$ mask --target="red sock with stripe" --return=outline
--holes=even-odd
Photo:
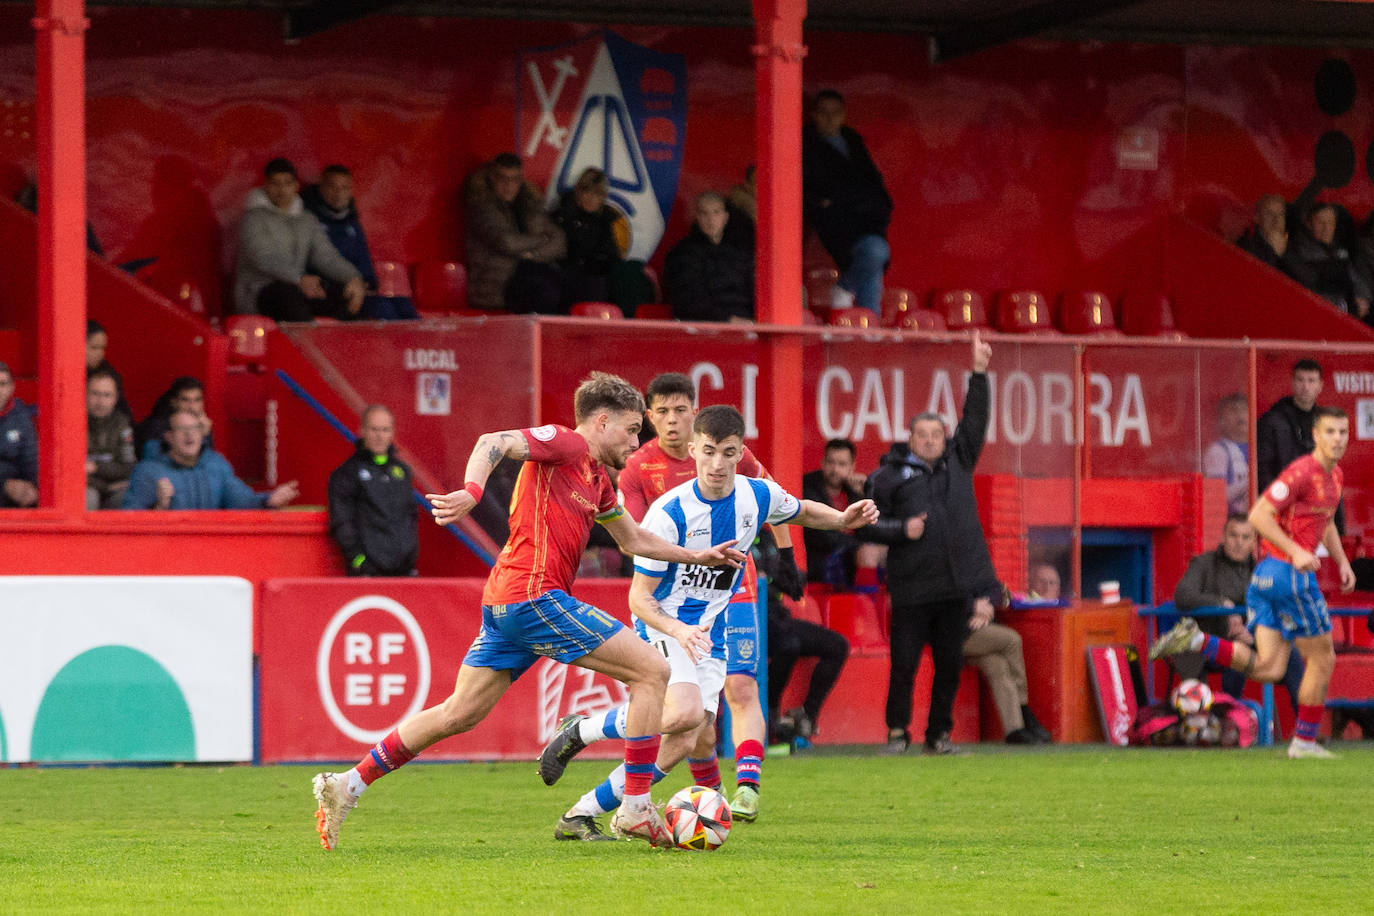
[[[761,766],[764,756],[764,746],[757,740],[747,740],[738,745],[736,751],[737,777],[737,786],[750,786],[756,790],[760,788]]]
[[[379,742],[374,747],[359,763],[356,769],[364,785],[369,785],[375,780],[412,760],[417,755],[405,747],[399,736],[399,730],[395,729]]]
[[[656,734],[651,736],[629,737],[625,739],[625,780],[624,797],[648,795],[652,784],[655,764],[662,736]]]
[[[688,758],[689,767],[694,784],[720,790],[722,779],[718,763],[718,758],[713,755],[709,758],[701,759]]]
[[[1307,741],[1316,741],[1325,706],[1319,705],[1307,705],[1299,704],[1295,729],[1295,737]]]

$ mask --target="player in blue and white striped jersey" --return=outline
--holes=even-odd
[[[636,558],[629,600],[638,634],[669,659],[670,673],[661,726],[663,738],[653,776],[655,783],[694,750],[698,758],[709,755],[715,736],[714,722],[726,668],[725,619],[722,613],[740,582],[740,572]],[[875,521],[879,513],[871,500],[859,500],[842,512],[817,501],[798,500],[772,481],[736,476],[735,469],[743,454],[744,420],[736,409],[718,404],[702,410],[695,420],[690,450],[697,465],[697,478],[664,493],[649,509],[640,525],[673,543],[690,548],[694,544],[734,540],[736,548],[747,552],[765,524],[787,523],[828,530],[859,528]],[[624,783],[623,765],[565,814],[555,831],[556,839],[601,839],[594,817],[618,807]],[[617,710],[611,710],[600,728],[580,728],[579,717],[568,717],[541,757],[541,767],[555,760],[564,765],[592,739],[616,736]]]

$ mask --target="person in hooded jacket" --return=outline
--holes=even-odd
[[[947,438],[943,418],[926,412],[913,419],[908,443],[895,443],[868,480],[867,489],[880,510],[879,523],[860,530],[860,539],[888,544],[887,584],[893,604],[890,637],[891,663],[885,717],[889,729],[887,751],[900,754],[909,748],[913,685],[923,647],[929,643],[935,670],[923,753],[934,754],[958,753],[950,741],[953,705],[962,666],[964,641],[970,632],[990,621],[1001,592],[979,519],[972,478],[989,421],[990,393],[986,371],[992,350],[975,331],[972,343],[972,371],[960,421],[952,437]]]
[[[396,454],[394,443],[394,419],[386,406],[372,405],[364,410],[355,452],[330,474],[328,489],[329,531],[341,550],[347,572],[352,576],[414,576],[418,552],[417,503],[413,496],[411,469]]]
[[[249,193],[240,227],[234,288],[234,307],[237,314],[260,314],[278,321],[310,322],[318,315],[344,319],[359,316],[367,288],[358,270],[336,250],[318,219],[306,209],[298,192],[300,185],[294,165],[281,157],[266,164],[264,186]]]

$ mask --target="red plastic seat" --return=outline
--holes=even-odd
[[[1096,291],[1078,290],[1063,293],[1060,300],[1061,329],[1066,333],[1077,335],[1120,336],[1121,332],[1117,327],[1111,300],[1104,294]]]
[[[377,277],[377,294],[384,297],[412,297],[412,286],[406,265],[400,262],[392,261],[376,261],[374,265]]]
[[[659,303],[641,304],[636,307],[634,314],[635,319],[656,320],[674,320],[671,305]]]
[[[827,317],[827,323],[832,326],[858,328],[875,328],[879,326],[879,317],[867,309],[856,307],[841,309],[831,309]]]
[[[839,272],[833,268],[814,268],[806,272],[804,284],[808,309],[824,319],[831,308],[831,291],[839,277]]]
[[[919,307],[919,300],[910,290],[894,287],[884,289],[882,299],[882,310],[881,322],[883,327],[902,327],[902,318],[910,311]]]
[[[433,261],[423,261],[415,264],[412,282],[413,294],[417,311],[444,314],[464,312],[467,308],[467,280],[464,265],[455,262]]]
[[[620,308],[613,303],[597,302],[579,302],[572,305],[570,311],[571,316],[596,318],[605,320],[620,319],[624,317]]]
[[[819,326],[823,325],[823,321],[816,312],[807,309],[802,312],[802,324],[805,326]]]
[[[943,315],[948,329],[954,331],[989,328],[989,324],[983,297],[979,292],[969,289],[950,289],[935,292],[932,297],[932,310]]]
[[[1049,302],[1039,293],[1032,290],[1017,290],[999,292],[997,299],[997,319],[998,329],[1006,333],[1029,334],[1041,334],[1058,333],[1054,327]]]
[[[830,596],[827,609],[828,626],[846,637],[854,650],[877,649],[885,647],[886,643],[875,603],[868,595],[853,593],[835,593]]]
[[[230,360],[236,364],[245,365],[260,363],[266,357],[267,347],[266,336],[269,331],[275,330],[276,324],[273,319],[259,315],[235,315],[227,318],[224,329],[230,340]]]
[[[1171,301],[1168,296],[1160,293],[1129,293],[1123,298],[1121,310],[1121,327],[1130,336],[1159,336],[1180,339],[1188,337],[1176,327]]]
[[[933,310],[921,308],[914,308],[903,313],[900,317],[897,327],[903,330],[930,331],[941,331],[946,330],[946,322],[943,316]]]

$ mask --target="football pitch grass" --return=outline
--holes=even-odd
[[[605,761],[575,761],[556,788],[542,786],[531,763],[411,765],[371,787],[344,825],[338,850],[326,854],[315,837],[310,779],[317,766],[0,769],[0,878],[5,912],[575,913],[961,913],[1052,912],[1365,913],[1374,909],[1374,806],[1370,792],[1374,743],[1338,742],[1339,760],[1286,760],[1281,749],[1231,750],[976,747],[961,757],[814,754],[766,761],[760,821],[738,825],[718,852],[657,851],[637,842],[555,842],[551,830],[561,812],[610,769]],[[685,770],[654,789],[656,802],[687,783]]]

